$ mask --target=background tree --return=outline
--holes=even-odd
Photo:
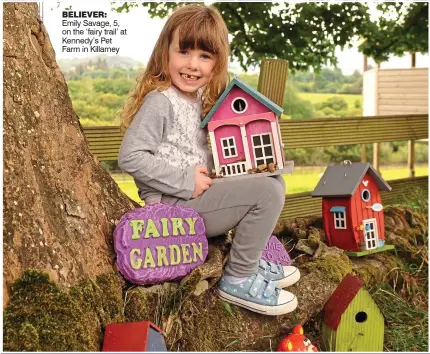
[[[386,3],[377,5],[382,15],[377,19],[372,21],[367,4],[358,2],[326,3],[218,2],[212,4],[219,9],[233,38],[231,44],[232,54],[240,63],[243,69],[259,64],[264,57],[288,59],[290,71],[314,69],[319,71],[324,65],[337,65],[336,48],[351,47],[354,41],[361,38],[366,40],[359,47],[360,51],[379,62],[387,59],[390,54],[401,55],[405,52],[415,52],[428,53],[428,3]],[[143,2],[142,5],[148,8],[149,16],[166,17],[176,7],[184,3]],[[138,4],[126,2],[114,9],[120,12],[130,10]]]
[[[377,62],[387,61],[390,55],[402,56],[406,53],[428,53],[428,2],[393,2],[391,3],[379,3],[376,8],[382,13],[375,22],[369,22],[364,25],[360,34],[364,41],[358,48],[364,54],[372,58]]]

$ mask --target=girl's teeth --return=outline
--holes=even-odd
[[[186,79],[197,80],[197,77],[185,74],[182,74],[182,76]]]

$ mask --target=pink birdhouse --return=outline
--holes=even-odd
[[[322,197],[322,213],[324,228],[328,244],[346,250],[349,256],[361,256],[394,248],[394,246],[385,244],[383,206],[381,202],[380,191],[391,191],[391,188],[369,163],[352,163],[346,160],[342,165],[328,166],[312,194],[312,197]]]
[[[209,134],[214,160],[216,176],[221,177],[227,177],[245,175],[259,166],[272,164],[266,174],[292,173],[293,161],[285,161],[285,157],[278,117],[282,113],[283,109],[254,89],[235,77],[230,83],[201,124],[201,129],[207,126]]]

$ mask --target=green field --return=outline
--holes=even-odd
[[[333,97],[342,98],[346,101],[348,105],[348,109],[350,109],[354,108],[355,103],[356,99],[360,101],[360,105],[362,106],[362,95],[354,94],[342,94],[320,93],[309,93],[299,92],[298,94],[299,98],[311,102],[314,106],[314,104],[321,103],[328,100],[329,98]]]
[[[292,194],[312,191],[317,184],[320,178],[320,174],[324,172],[325,166],[319,167],[295,167],[293,174],[283,176],[287,186],[287,194]],[[141,201],[138,195],[137,190],[132,178],[125,174],[112,174],[112,176],[124,193],[132,199],[141,203]],[[383,178],[388,181],[396,179],[407,178],[408,176],[408,170],[406,167],[390,166],[381,166],[381,173]],[[428,176],[428,165],[415,165],[415,172],[417,177],[422,176]]]

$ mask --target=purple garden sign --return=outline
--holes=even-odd
[[[178,280],[189,274],[195,268],[204,263],[208,253],[208,244],[203,220],[193,209],[181,206],[174,206],[163,204],[156,204],[132,210],[123,215],[114,232],[115,248],[117,255],[118,268],[125,278],[131,282],[139,285],[160,283],[168,281]]]
[[[269,239],[264,250],[262,255],[262,259],[277,264],[285,265],[289,265],[292,263],[288,253],[285,249],[284,245],[283,245],[274,234]]]

